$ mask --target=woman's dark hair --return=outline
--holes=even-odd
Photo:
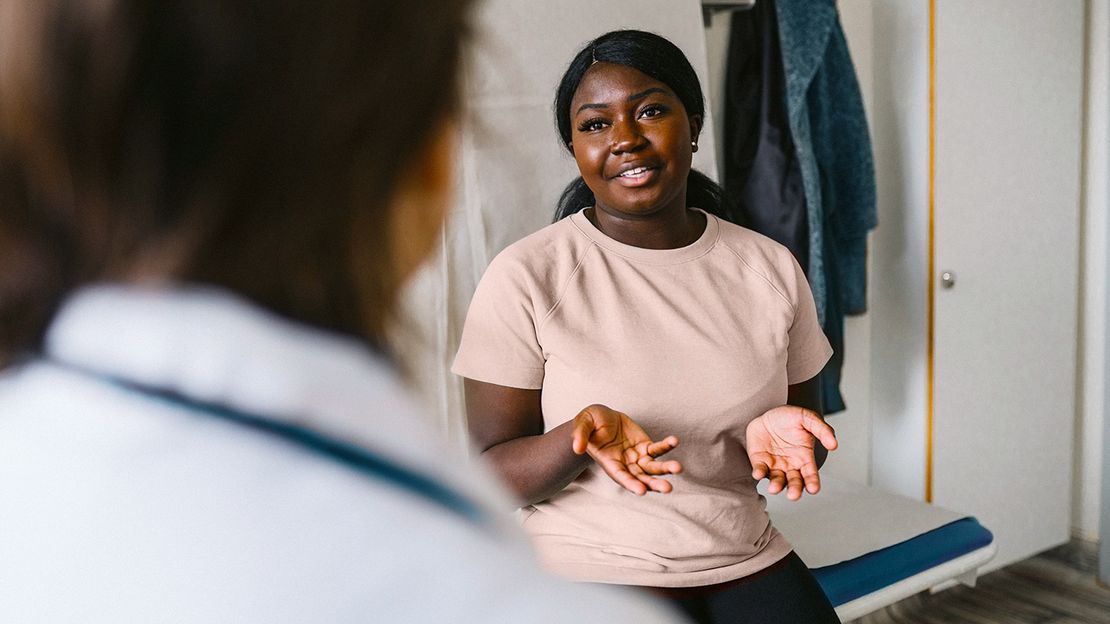
[[[590,42],[573,58],[558,87],[554,104],[556,125],[565,148],[570,152],[572,129],[570,110],[572,100],[584,75],[594,62],[605,62],[631,67],[670,87],[686,109],[687,115],[705,117],[705,102],[696,72],[680,49],[668,40],[656,34],[637,30],[619,30],[604,34]],[[732,220],[735,211],[731,210],[721,187],[700,172],[691,169],[687,184],[687,205],[697,207],[723,218]],[[582,178],[578,177],[565,188],[558,202],[554,220],[558,221],[595,202],[594,195]]]
[[[378,342],[400,288],[390,270],[389,209],[401,177],[457,106],[456,78],[470,0],[268,0],[264,2],[212,2],[197,0],[39,0],[7,3],[0,13],[0,366],[41,347],[44,331],[64,296],[84,283],[148,278],[211,284],[234,291],[284,316]]]

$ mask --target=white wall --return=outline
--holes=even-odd
[[[1088,16],[1096,26],[1092,29],[1089,42],[1097,36],[1101,47],[1099,67],[1092,63],[1091,69],[1100,75],[1092,80],[1101,80],[1103,97],[1101,101],[1102,120],[1101,137],[1095,132],[1088,132],[1088,143],[1110,145],[1110,125],[1107,121],[1110,110],[1107,94],[1110,89],[1110,60],[1107,48],[1110,37],[1110,9],[1107,0],[1100,0]],[[1110,398],[1110,387],[1105,387],[1103,395],[1102,423],[1101,476],[1101,522],[1099,526],[1101,541],[1099,552],[1099,579],[1105,583],[1110,583],[1110,458],[1106,455],[1110,447],[1110,417],[1106,413]],[[1110,212],[1110,198],[1106,189],[1110,186],[1110,158],[1105,147],[1101,155],[1101,172],[1102,178],[1101,197],[1086,204],[1093,210],[1099,210],[1097,202],[1101,198],[1101,209],[1104,215]],[[1108,273],[1103,283],[1104,288],[1110,285],[1110,268],[1105,260],[1101,265]],[[1100,339],[1106,351],[1110,351],[1110,337],[1105,333]],[[1104,353],[1103,366],[1104,373],[1110,369],[1110,353]],[[1110,237],[1110,224],[1102,231]],[[1098,431],[1089,430],[1087,435],[1098,436]],[[1097,171],[1093,162],[1087,171]]]
[[[874,141],[879,208],[879,226],[874,236],[872,282],[872,466],[873,485],[916,498],[924,498],[926,435],[925,422],[926,386],[927,265],[928,191],[928,7],[926,2],[883,2],[873,4],[874,34]]]
[[[1085,136],[1083,191],[1081,210],[1081,229],[1079,341],[1079,378],[1077,388],[1077,420],[1075,429],[1073,499],[1072,513],[1074,534],[1085,539],[1098,539],[1101,479],[1104,454],[1102,431],[1106,409],[1107,343],[1107,257],[1108,209],[1108,117],[1110,113],[1110,99],[1107,94],[1110,75],[1110,0],[1087,0]]]

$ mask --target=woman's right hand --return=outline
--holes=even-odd
[[[679,461],[660,461],[655,459],[675,448],[679,443],[678,438],[673,435],[655,443],[640,426],[625,414],[611,409],[603,405],[596,404],[583,409],[575,418],[572,436],[572,450],[579,455],[587,453],[617,484],[638,495],[643,495],[650,491],[665,493],[672,491],[672,484],[658,475],[677,474],[683,470]]]

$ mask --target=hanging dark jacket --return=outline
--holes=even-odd
[[[843,316],[866,311],[866,280],[867,232],[877,224],[874,171],[870,139],[860,90],[834,0],[780,0],[776,3],[787,92],[787,107],[802,174],[807,204],[810,248],[808,275],[824,330],[835,351],[819,378],[824,413],[833,413],[846,408],[839,387],[845,350]]]
[[[749,10],[732,13],[725,87],[723,186],[739,213],[739,223],[771,238],[789,249],[802,267],[808,269],[809,255],[809,232],[806,200],[799,163],[789,123],[785,82],[774,0],[762,0]]]
[[[839,386],[844,354],[844,315],[862,313],[866,308],[866,233],[876,225],[875,187],[870,139],[859,86],[833,0],[758,0],[753,10],[733,15],[727,71],[724,181],[727,194],[737,203],[743,224],[774,239],[790,249],[806,271],[824,330],[835,352],[819,378],[823,408],[827,414],[845,409]]]
[[[840,308],[844,314],[857,314],[866,311],[866,280],[867,234],[877,223],[874,170],[870,138],[861,94],[834,0],[778,0],[776,4],[780,43],[786,82],[787,107],[791,131],[799,159],[807,205],[809,232],[809,258],[807,274],[817,302],[820,317],[825,320],[828,310],[828,274],[825,263],[836,263]]]

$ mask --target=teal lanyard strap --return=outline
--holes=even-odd
[[[205,415],[236,424],[257,432],[278,438],[347,466],[363,474],[387,483],[401,490],[435,504],[475,525],[486,528],[492,525],[486,511],[465,496],[435,479],[399,464],[364,447],[326,436],[320,433],[221,405],[196,400],[172,391],[149,387],[113,377],[101,377],[113,385],[170,403],[186,409],[192,413]]]

